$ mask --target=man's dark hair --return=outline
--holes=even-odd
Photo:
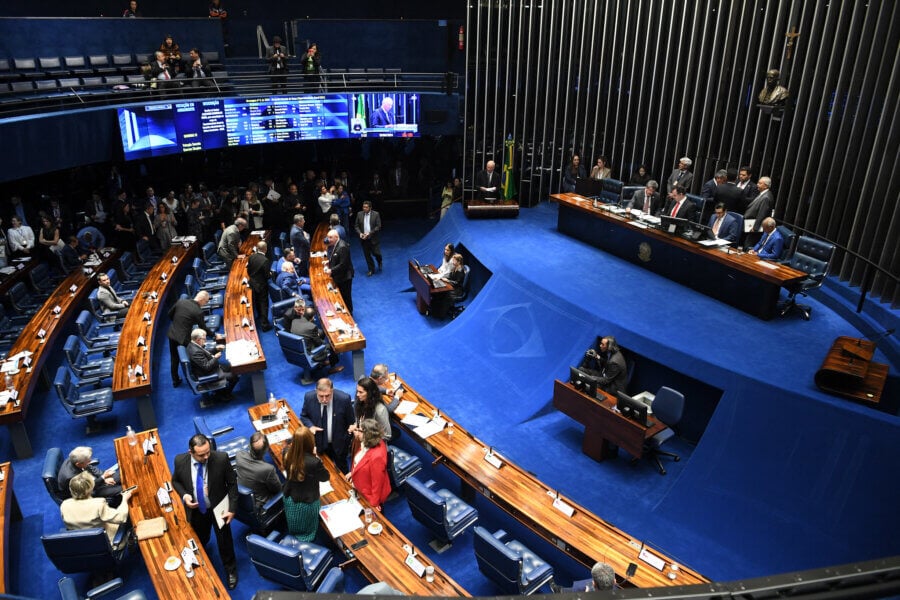
[[[724,202],[719,202],[715,204],[714,209],[715,210],[722,209],[727,211],[727,208]]]
[[[204,445],[210,442],[209,438],[203,434],[198,433],[192,436],[189,441],[189,449],[192,450],[196,447]]]
[[[251,436],[250,441],[249,452],[254,459],[261,460],[263,459],[269,447],[268,439],[262,432],[254,432]]]

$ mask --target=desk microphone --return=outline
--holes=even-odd
[[[895,328],[890,328],[877,335],[872,337],[866,336],[864,338],[872,342],[876,345],[880,341],[887,338],[892,336],[896,330]],[[857,345],[860,345],[860,339],[857,339]]]

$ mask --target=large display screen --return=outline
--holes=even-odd
[[[357,94],[318,94],[175,101],[119,108],[118,115],[121,136],[126,160],[226,147],[292,141],[373,137],[411,137],[419,135],[418,124],[420,116],[419,95],[410,93],[361,93]]]

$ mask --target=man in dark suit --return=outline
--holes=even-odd
[[[186,77],[191,79],[191,87],[212,86],[211,80],[212,74],[208,61],[203,57],[198,48],[195,47],[190,50],[189,55],[188,68],[185,72]]]
[[[627,381],[627,366],[624,357],[613,336],[605,336],[601,340],[598,352],[591,349],[587,351],[581,368],[598,378],[598,387],[613,395],[620,391],[624,392]]]
[[[196,434],[189,439],[189,452],[175,455],[172,484],[184,504],[188,520],[198,537],[200,544],[205,546],[209,540],[211,527],[215,527],[218,550],[227,575],[227,587],[234,590],[238,582],[237,567],[230,525],[237,507],[237,489],[236,476],[226,453],[211,450],[209,438],[201,434]],[[221,529],[217,527],[213,509],[227,497],[228,507],[223,516],[224,524]]]
[[[713,178],[706,182],[702,186],[700,195],[705,200],[712,200],[718,187],[724,184],[727,180],[727,171],[723,170],[719,170],[715,174]]]
[[[745,222],[752,220],[753,222],[748,231],[759,232],[764,219],[771,216],[774,202],[771,190],[771,178],[763,176],[759,178],[757,183],[758,195],[752,200],[744,213]]]
[[[217,248],[217,255],[222,258],[223,262],[230,267],[240,252],[240,248],[242,243],[241,233],[248,228],[248,222],[244,219],[238,216],[233,223],[224,229]]]
[[[381,106],[372,113],[371,122],[370,127],[377,128],[391,128],[396,124],[395,115],[393,109],[393,99],[389,96],[385,96],[382,101]]]
[[[270,331],[273,326],[269,323],[268,310],[268,281],[270,276],[269,261],[266,255],[267,251],[267,244],[261,240],[257,245],[255,251],[247,261],[247,270],[249,285],[253,293],[252,298],[255,319],[260,322],[259,328],[263,331]]]
[[[302,318],[290,318],[290,325],[286,326],[291,332],[306,339],[308,351],[324,345],[328,356],[328,361],[332,368],[328,371],[331,375],[343,371],[343,366],[338,365],[340,357],[330,345],[322,330],[318,328],[315,321],[316,317],[316,309],[310,306],[304,306],[302,309]],[[295,302],[295,306],[287,311],[295,315],[299,305]],[[314,356],[313,358],[318,361],[325,357]],[[289,319],[285,319],[286,324]]]
[[[191,332],[191,341],[187,346],[187,353],[189,358],[191,370],[195,377],[200,378],[212,375],[218,375],[219,381],[228,384],[223,395],[226,399],[231,397],[231,393],[238,381],[238,376],[232,373],[230,364],[226,361],[220,361],[225,346],[217,345],[215,354],[206,349],[206,332],[198,327]]]
[[[302,213],[296,213],[293,218],[293,224],[289,234],[290,242],[296,257],[300,262],[297,271],[298,276],[309,277],[310,235],[304,230],[305,218]]]
[[[645,187],[636,191],[629,202],[626,206],[627,209],[634,209],[646,214],[656,216],[660,213],[661,199],[658,190],[659,184],[654,180],[649,180]]]
[[[737,218],[731,213],[727,211],[724,203],[718,202],[715,207],[714,213],[710,218],[708,225],[714,239],[720,239],[727,240],[736,245],[742,232],[740,231]]]
[[[717,187],[714,192],[713,199],[716,203],[723,203],[727,211],[731,212],[742,213],[746,207],[745,193],[736,186],[737,173],[733,169],[727,170],[727,181]]]
[[[755,198],[758,192],[756,184],[751,181],[751,172],[749,166],[742,166],[739,170],[736,185],[744,194],[745,199],[748,202]]]
[[[178,83],[174,81],[176,74],[167,61],[164,53],[160,51],[156,51],[155,55],[155,59],[150,65],[149,77],[151,81],[155,82],[158,89],[177,87]]]
[[[365,258],[368,268],[367,276],[372,276],[375,269],[375,265],[373,259],[373,255],[378,263],[378,272],[382,271],[383,263],[382,255],[380,249],[380,240],[381,220],[378,212],[372,210],[371,202],[367,201],[363,203],[362,211],[356,214],[355,229],[360,238]]]
[[[305,394],[300,420],[305,425],[310,428],[315,437],[317,453],[331,456],[342,473],[347,471],[347,459],[351,437],[347,430],[356,420],[350,397],[347,393],[334,389],[332,381],[326,377],[317,381],[316,389]]]
[[[167,334],[169,342],[172,381],[174,387],[178,387],[182,382],[178,371],[180,362],[177,349],[179,345],[188,347],[192,330],[199,328],[205,330],[208,335],[215,336],[215,332],[206,327],[203,308],[209,301],[209,293],[205,291],[199,291],[193,299],[179,299],[168,312],[171,324]]]
[[[671,192],[676,185],[682,185],[686,191],[690,189],[693,177],[693,175],[689,170],[692,164],[692,160],[686,156],[679,159],[678,166],[674,169],[667,180],[667,192]]]
[[[255,507],[258,512],[274,495],[281,491],[282,485],[274,465],[264,460],[269,448],[267,437],[262,432],[254,432],[251,436],[248,450],[239,451],[236,456],[235,470],[237,477],[237,483],[252,490],[254,495]]]
[[[495,200],[499,198],[501,181],[500,174],[495,171],[496,165],[493,160],[487,162],[485,170],[478,173],[476,177],[475,184],[479,200],[491,199]]]
[[[695,217],[697,210],[696,204],[686,197],[686,188],[680,184],[675,186],[669,194],[669,199],[661,215],[691,220]]]
[[[354,274],[349,245],[346,241],[341,240],[337,231],[332,229],[328,231],[326,240],[328,247],[328,264],[325,268],[326,274],[330,274],[335,285],[340,292],[345,302],[347,310],[351,315],[353,311],[352,294],[352,282]]]
[[[160,243],[155,234],[155,228],[153,224],[155,208],[152,203],[147,202],[141,211],[136,214],[133,219],[135,236],[137,239],[141,239],[147,242],[152,249],[160,250]]]

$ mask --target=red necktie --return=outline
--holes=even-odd
[[[673,218],[677,215],[680,205],[680,201],[676,201],[676,203],[672,210],[671,215]]]

